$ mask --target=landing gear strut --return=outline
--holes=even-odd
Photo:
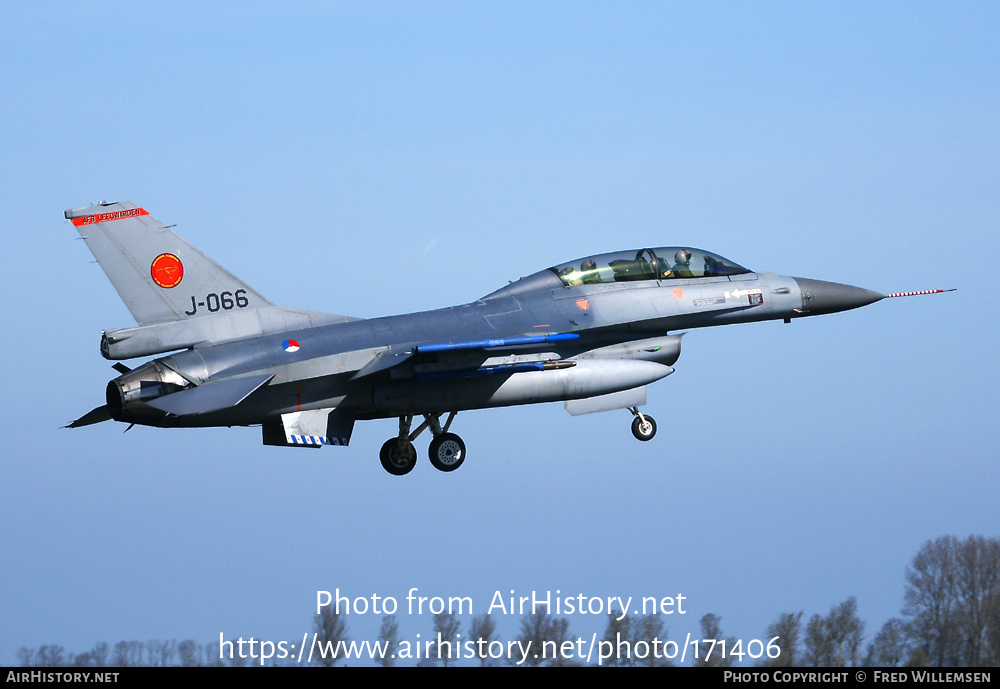
[[[388,439],[380,451],[380,460],[384,469],[394,475],[403,475],[410,472],[416,464],[416,451],[412,443],[425,429],[430,428],[433,435],[429,448],[429,458],[432,465],[437,469],[444,472],[454,471],[464,462],[466,454],[465,444],[459,436],[447,431],[458,412],[451,412],[442,428],[440,421],[440,413],[424,415],[425,421],[411,432],[413,415],[399,416],[399,432],[398,437]]]
[[[631,426],[631,430],[635,438],[641,441],[649,441],[656,435],[656,423],[652,416],[642,414],[637,407],[630,407],[629,410],[634,416]]]

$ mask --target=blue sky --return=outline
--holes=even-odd
[[[309,628],[315,591],[338,588],[355,596],[470,595],[483,613],[495,591],[560,590],[563,595],[686,596],[688,614],[665,619],[673,639],[698,632],[698,618],[713,611],[728,635],[758,639],[780,612],[822,613],[853,594],[870,638],[902,605],[904,568],[924,541],[941,535],[998,534],[997,309],[993,271],[998,253],[1000,11],[991,3],[429,3],[169,4],[69,2],[4,5],[0,12],[0,152],[6,225],[3,452],[0,480],[0,663],[12,663],[18,647],[55,643],[80,653],[99,641],[236,637],[296,640]],[[349,447],[310,452],[261,447],[257,429],[163,431],[108,423],[72,431],[59,427],[99,404],[112,371],[97,349],[100,329],[131,325],[130,316],[61,212],[102,200],[133,200],[278,304],[369,317],[469,302],[522,275],[587,254],[637,247],[688,244],[710,250],[756,270],[849,283],[885,292],[956,287],[954,294],[882,302],[850,313],[796,321],[698,330],[688,335],[674,375],[650,388],[648,410],[659,422],[654,442],[634,442],[625,412],[573,418],[557,404],[459,414],[455,428],[470,448],[462,470],[445,476],[423,462],[404,480],[386,475],[375,458],[394,421],[359,424]],[[430,616],[400,615],[403,638],[430,634]],[[349,619],[353,639],[375,638],[379,620],[370,614]],[[604,628],[604,618],[574,616],[570,628],[582,636]],[[518,617],[500,619],[501,638],[515,636]]]

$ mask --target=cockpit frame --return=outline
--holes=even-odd
[[[586,284],[602,284],[637,281],[683,279],[730,276],[751,273],[748,269],[716,254],[692,247],[660,247],[625,251],[591,256],[549,268],[565,287],[573,287]]]

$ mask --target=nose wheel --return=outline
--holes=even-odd
[[[631,426],[631,431],[635,438],[641,441],[649,441],[656,435],[656,423],[653,417],[639,412],[635,406],[629,409],[634,416]]]
[[[425,421],[411,432],[410,428],[413,420],[413,415],[400,416],[399,421],[399,433],[397,437],[391,438],[384,443],[380,452],[380,460],[384,469],[392,475],[400,476],[408,473],[415,467],[417,455],[413,442],[423,430],[430,428],[433,435],[429,448],[429,458],[432,465],[441,472],[451,472],[460,467],[465,460],[466,450],[464,442],[458,435],[447,432],[457,412],[451,412],[444,426],[440,425],[439,419],[441,414],[424,414]]]

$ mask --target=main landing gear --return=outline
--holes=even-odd
[[[429,448],[429,458],[432,465],[440,471],[449,472],[459,468],[465,460],[466,450],[465,444],[459,436],[448,432],[450,426],[457,413],[451,411],[444,426],[441,426],[439,421],[441,414],[424,414],[424,421],[414,431],[410,431],[413,415],[399,416],[399,433],[397,437],[391,438],[384,443],[380,452],[380,460],[384,469],[394,475],[405,475],[413,469],[417,460],[417,454],[412,442],[425,428],[430,428],[433,435]]]

